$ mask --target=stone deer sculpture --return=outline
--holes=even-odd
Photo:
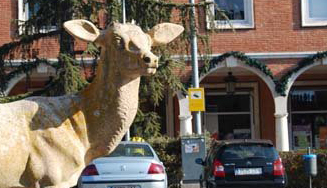
[[[93,159],[111,153],[129,128],[136,114],[138,106],[138,92],[141,75],[150,75],[155,73],[158,66],[158,57],[151,52],[151,47],[168,43],[178,36],[185,29],[177,24],[166,23],[158,24],[146,34],[137,25],[115,23],[104,31],[100,31],[91,23],[85,20],[73,20],[65,23],[64,27],[71,35],[82,40],[95,43],[101,46],[101,56],[96,78],[87,88],[77,94],[58,97],[33,97],[15,102],[0,105],[0,188],[19,187],[37,187],[66,188],[76,185],[79,176],[84,167]]]

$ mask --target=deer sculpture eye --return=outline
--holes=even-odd
[[[122,50],[125,49],[125,43],[123,39],[119,36],[115,36],[114,39],[115,43],[117,47],[117,48]]]
[[[135,52],[139,52],[140,50],[140,48],[136,46],[133,42],[129,42],[128,46],[129,50],[130,51]]]

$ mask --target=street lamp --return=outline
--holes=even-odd
[[[226,91],[227,95],[232,95],[236,92],[235,91],[236,86],[235,86],[237,81],[236,77],[233,76],[231,71],[229,71],[228,74],[229,75],[225,77],[224,80],[226,84]]]

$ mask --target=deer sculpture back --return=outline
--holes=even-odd
[[[129,128],[136,114],[138,103],[138,95],[140,76],[154,74],[158,66],[158,57],[151,52],[151,46],[163,45],[169,43],[183,31],[183,27],[175,24],[167,23],[158,24],[145,34],[137,25],[115,23],[107,29],[103,31],[98,30],[93,24],[85,20],[72,20],[64,24],[65,29],[76,38],[89,42],[94,42],[101,46],[101,55],[96,78],[87,88],[77,94],[57,97],[33,97],[10,103],[0,104],[0,188],[19,187],[36,187],[67,188],[76,185],[79,176],[84,167],[93,159],[111,153]]]

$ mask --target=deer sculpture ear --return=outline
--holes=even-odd
[[[184,31],[184,27],[176,24],[170,23],[162,23],[155,26],[147,33],[152,39],[152,46],[157,46],[166,44],[172,41]]]
[[[90,42],[94,42],[98,44],[101,44],[101,39],[100,30],[92,23],[86,20],[79,19],[77,20],[73,20],[67,21],[64,23],[64,27],[68,33],[74,37],[75,38],[77,38],[83,41]]]

